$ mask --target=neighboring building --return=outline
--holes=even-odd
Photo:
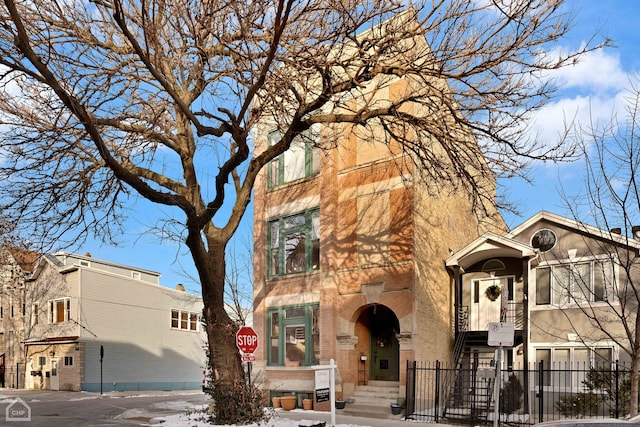
[[[201,323],[203,305],[201,297],[185,293],[181,284],[175,290],[161,286],[159,273],[136,268],[69,253],[55,253],[42,256],[26,285],[25,338],[27,370],[26,388],[33,389],[104,391],[196,389],[201,388],[203,367],[206,363],[205,350],[206,339]]]
[[[25,358],[23,342],[24,338],[25,288],[25,280],[31,273],[39,257],[39,253],[5,244],[0,250],[0,387],[24,388]]]
[[[254,188],[254,328],[261,339],[253,366],[254,374],[272,395],[293,392],[300,396],[312,395],[314,388],[314,365],[327,364],[331,358],[337,361],[337,393],[344,398],[354,396],[359,386],[375,384],[385,388],[391,397],[403,394],[407,360],[451,359],[453,345],[453,278],[444,266],[452,248],[461,246],[488,229],[478,221],[483,218],[493,227],[504,225],[491,206],[485,206],[491,216],[480,218],[474,214],[472,196],[441,183],[426,182],[416,169],[411,157],[396,143],[360,138],[353,127],[315,128],[295,143],[289,151],[272,162],[260,176]],[[393,95],[415,90],[415,83],[408,79],[391,79],[376,91],[380,99],[393,99]],[[256,151],[264,150],[276,134],[269,122],[263,122],[255,139]],[[485,182],[485,196],[489,200],[495,196],[495,182]],[[334,135],[343,135],[336,147],[321,152],[315,147],[330,146]],[[415,39],[416,49],[427,49],[425,39]]]
[[[504,235],[486,233],[455,252],[445,263],[456,278],[457,347],[461,350],[453,362],[468,367],[473,362],[493,360],[495,348],[487,346],[488,322],[508,321],[515,324],[515,346],[503,349],[504,367],[529,368],[530,362],[543,363],[544,367],[611,365],[615,361],[628,361],[628,357],[620,348],[620,343],[628,343],[625,337],[624,326],[614,311],[624,312],[633,328],[639,298],[633,295],[640,283],[640,227],[634,227],[634,236],[622,236],[619,229],[603,230],[547,212],[542,211]],[[493,302],[486,296],[487,288],[495,285],[502,291]],[[563,386],[580,387],[580,378],[568,376]],[[524,390],[529,390],[529,375],[523,376]],[[603,333],[603,329],[609,331],[616,341]],[[588,317],[599,318],[599,325]]]

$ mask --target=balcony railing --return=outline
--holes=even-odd
[[[522,330],[524,326],[524,316],[523,303],[521,302],[509,301],[508,303],[506,312],[503,319],[496,318],[495,321],[513,322],[516,330]],[[459,306],[457,323],[458,321],[458,330],[462,332],[472,330],[476,330],[470,326],[475,324],[474,320],[471,316],[475,315],[470,311],[470,306]]]

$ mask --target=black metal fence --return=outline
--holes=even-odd
[[[630,398],[629,370],[617,363],[598,366],[582,365],[578,366],[533,364],[527,368],[496,371],[493,364],[473,361],[453,367],[437,362],[407,362],[406,401],[406,417],[417,421],[456,424],[492,424],[497,415],[500,424],[529,425],[541,422],[564,419],[611,418],[624,418],[628,413]]]

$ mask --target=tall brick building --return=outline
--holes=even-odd
[[[302,137],[283,155],[271,163],[256,182],[254,204],[254,327],[260,338],[252,375],[271,395],[294,393],[302,397],[314,391],[314,371],[311,366],[337,360],[337,395],[348,399],[364,384],[391,385],[392,394],[404,393],[406,360],[445,360],[451,357],[453,338],[453,279],[444,266],[452,248],[462,247],[488,229],[473,211],[471,196],[444,183],[427,182],[417,170],[413,160],[398,143],[375,137],[375,129],[366,137],[353,126],[314,128]],[[389,100],[415,89],[409,79],[393,79],[376,88],[376,96]],[[256,151],[264,150],[278,134],[269,123],[263,122],[255,136]],[[500,217],[488,206],[491,228],[502,225]],[[484,189],[491,199],[495,193],[495,183],[487,182]]]

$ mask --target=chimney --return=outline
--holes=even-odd
[[[622,231],[620,227],[614,227],[616,228],[611,228],[610,231],[612,234],[616,234],[620,235]]]
[[[91,253],[90,252],[86,252],[85,255],[87,257],[91,257]]]
[[[176,290],[183,292],[185,292],[185,288],[184,285],[179,283],[179,284],[176,285]]]

